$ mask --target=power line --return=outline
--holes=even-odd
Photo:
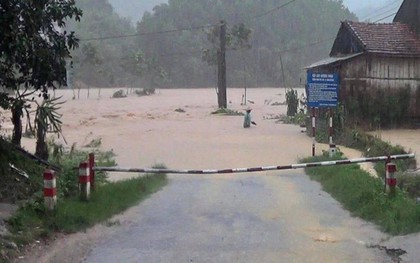
[[[397,8],[393,7],[395,8],[388,9],[390,10],[385,11],[382,13],[372,16],[365,20],[363,21],[369,22],[369,20],[374,20],[379,18],[396,12]]]
[[[117,39],[134,37],[143,36],[154,35],[158,35],[170,33],[185,31],[192,31],[199,30],[215,26],[216,25],[204,25],[206,26],[192,27],[184,28],[169,30],[151,32],[147,32],[132,34],[123,35],[111,36],[100,37],[92,38],[80,39],[81,43],[83,41],[95,41],[102,40]]]
[[[92,38],[80,39],[80,42],[89,41],[96,41],[114,39],[118,39],[134,37],[152,35],[156,35],[186,31],[192,31],[199,30],[216,26],[216,24],[212,24],[214,25],[207,25],[195,27],[190,27],[177,29],[160,31],[150,32],[138,33],[134,34],[120,35],[113,36],[97,37]],[[288,2],[276,7],[269,10],[261,14],[251,17],[251,19],[257,19],[266,16],[287,6],[298,0],[292,0]]]
[[[373,22],[374,23],[376,23],[386,19],[393,16],[397,14],[397,12],[394,13],[380,19]]]
[[[370,19],[371,19],[378,16],[383,15],[383,14],[392,10],[397,7],[394,7],[390,10],[384,12],[378,15],[372,16],[375,14],[401,1],[399,0],[394,0],[396,1],[392,1],[385,5],[380,8],[377,9],[369,14],[363,19],[360,19],[364,21]]]
[[[250,18],[252,19],[257,19],[268,15],[285,7],[293,3],[294,2],[298,1],[296,0],[292,0],[279,6],[271,9],[261,14],[253,16],[253,17]]]
[[[281,53],[303,50],[305,48],[318,45],[329,41],[335,39],[335,37],[331,37],[333,38],[328,38],[323,40],[311,43],[307,45],[299,46],[301,47],[291,48],[279,51]],[[374,23],[376,23],[386,19],[396,14],[397,13],[394,13],[373,22]],[[389,5],[383,7],[375,11],[376,12],[380,10],[382,10],[399,1],[400,0],[396,0],[398,1],[395,1]],[[388,10],[387,12],[389,12]]]

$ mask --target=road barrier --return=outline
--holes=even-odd
[[[387,163],[386,166],[386,192],[390,194],[395,195],[395,188],[397,184],[397,180],[395,177],[395,173],[397,170],[396,165],[393,163]]]
[[[56,179],[56,175],[55,171],[49,169],[44,171],[43,175],[44,183],[44,201],[45,205],[48,210],[54,210],[56,206],[57,202],[57,198]]]
[[[84,201],[85,201],[89,200],[90,196],[90,187],[91,183],[90,172],[91,168],[89,164],[91,162],[81,162],[79,166],[79,183],[80,199]]]
[[[117,172],[140,173],[154,173],[177,174],[221,174],[242,173],[257,172],[279,170],[285,170],[305,168],[309,167],[328,166],[350,164],[370,162],[376,162],[403,159],[415,158],[415,154],[404,154],[402,155],[381,156],[377,157],[370,157],[354,159],[340,160],[319,162],[285,165],[275,166],[271,166],[248,168],[225,169],[217,170],[180,170],[166,169],[132,168],[110,167],[93,167],[93,171]]]

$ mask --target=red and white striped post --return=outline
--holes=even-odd
[[[333,142],[333,111],[330,107],[329,112],[329,156],[332,157],[335,155],[336,151],[336,146]]]
[[[387,163],[386,168],[386,192],[390,194],[391,195],[395,195],[395,189],[397,184],[397,180],[395,177],[395,173],[397,170],[396,165],[393,163]]]
[[[315,107],[313,107],[312,110],[312,135],[313,139],[312,146],[312,156],[315,156],[315,152],[316,136],[315,138],[316,134],[316,116]]]
[[[81,162],[79,166],[79,183],[80,199],[84,201],[88,201],[90,197],[90,170],[89,163],[87,162]]]
[[[93,168],[95,164],[95,158],[94,153],[90,153],[89,156],[89,168],[90,176],[91,190],[94,191],[95,191],[95,170],[94,172]]]
[[[52,170],[45,170],[43,174],[44,184],[44,203],[47,209],[51,211],[55,209],[56,208],[57,200],[56,178],[56,173]]]

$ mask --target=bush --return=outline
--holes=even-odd
[[[50,142],[50,149],[53,149],[50,160],[54,164],[62,168],[62,172],[60,172],[57,181],[57,185],[58,197],[67,197],[76,196],[78,192],[78,167],[81,162],[87,161],[89,153],[93,152],[95,155],[95,159],[96,165],[104,167],[109,166],[115,166],[117,162],[112,158],[116,155],[111,151],[101,151],[97,148],[93,148],[86,150],[76,149],[74,144],[69,151],[65,151],[62,146],[54,144],[54,142]],[[106,172],[95,172],[95,181],[96,185],[106,183]]]
[[[112,99],[113,98],[123,98],[127,97],[125,93],[124,94],[124,90],[120,89],[122,90],[119,90],[113,93]]]
[[[219,109],[211,113],[213,115],[218,115],[235,116],[244,116],[244,113],[230,109],[223,108],[219,108]]]
[[[371,96],[365,92],[359,91],[356,96],[346,98],[346,107],[347,105],[346,113],[348,118],[347,120],[347,124],[365,125],[371,129],[380,127],[384,128],[402,125],[408,120],[408,112],[411,96],[411,90],[409,86],[397,89],[390,89],[386,90],[382,89],[373,89],[370,93],[375,95]]]
[[[410,197],[415,198],[415,199],[420,198],[420,175],[411,174],[404,172],[400,173],[397,173],[397,177],[398,187],[408,193]]]
[[[288,89],[286,93],[287,112],[287,116],[295,116],[297,113],[299,104],[299,100],[297,91],[293,89]]]

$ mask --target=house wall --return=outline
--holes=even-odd
[[[409,111],[412,117],[420,118],[420,58],[407,58],[387,57],[371,55],[363,55],[355,58],[343,63],[339,69],[341,81],[341,92],[340,97],[343,99],[348,96],[353,96],[357,93],[362,92],[369,95],[369,89],[386,89],[391,90],[406,87],[410,87],[412,93]]]
[[[417,32],[417,34],[420,34],[420,1],[416,0],[404,0],[403,4],[402,5],[396,15],[393,21],[408,24],[413,31]]]

